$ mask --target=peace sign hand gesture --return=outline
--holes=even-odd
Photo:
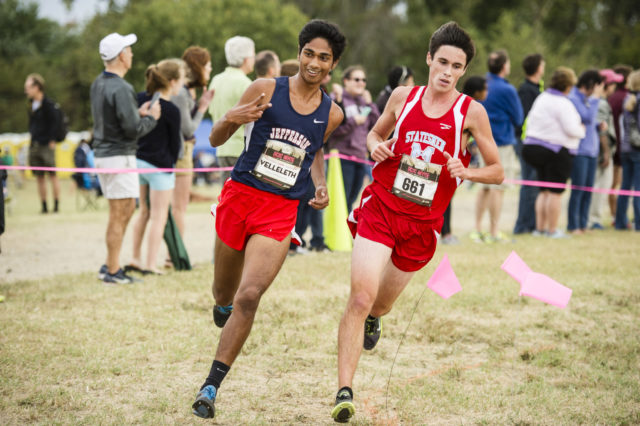
[[[261,118],[264,111],[273,105],[270,103],[262,103],[266,94],[261,93],[258,97],[248,103],[236,105],[225,114],[227,121],[237,125],[242,125],[251,122],[253,122]]]

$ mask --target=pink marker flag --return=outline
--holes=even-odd
[[[432,290],[444,299],[447,299],[456,293],[462,290],[461,286],[451,266],[447,255],[445,254],[440,263],[427,283],[427,287]]]
[[[520,296],[526,296],[531,297],[552,305],[562,308],[566,307],[571,297],[572,290],[543,274],[533,272],[519,256],[513,250],[502,265],[501,268],[521,284]]]
[[[562,308],[566,307],[571,297],[572,293],[571,289],[557,282],[551,278],[543,274],[532,272],[527,275],[525,279],[521,284],[520,295],[529,296],[549,304]]]
[[[511,276],[522,285],[525,279],[532,271],[521,258],[517,255],[515,251],[512,251],[502,265],[501,268]]]

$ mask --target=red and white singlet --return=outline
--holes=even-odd
[[[440,118],[429,118],[423,111],[421,101],[427,86],[416,86],[411,91],[396,123],[394,135],[398,140],[390,147],[395,156],[374,165],[372,191],[390,208],[400,214],[419,220],[436,220],[442,217],[455,191],[463,180],[451,177],[446,167],[447,160],[443,153],[446,152],[454,158],[459,158],[466,168],[469,164],[470,155],[466,150],[462,153],[461,146],[464,122],[471,100],[467,95],[460,94],[450,109]]]

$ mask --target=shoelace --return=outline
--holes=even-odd
[[[211,386],[207,386],[201,391],[206,398],[212,400],[214,400],[216,396],[216,392],[215,387]]]
[[[224,314],[230,314],[233,310],[233,306],[231,303],[230,305],[224,306],[217,305],[216,309],[221,313]]]
[[[366,325],[366,334],[375,334],[377,331],[377,320],[373,320],[367,319],[365,323]]]

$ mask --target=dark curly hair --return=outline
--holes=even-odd
[[[315,19],[307,23],[300,32],[298,37],[299,49],[299,53],[301,53],[304,46],[315,38],[321,38],[326,39],[330,46],[333,54],[333,62],[339,60],[346,46],[346,38],[339,29],[338,26],[327,21]]]

